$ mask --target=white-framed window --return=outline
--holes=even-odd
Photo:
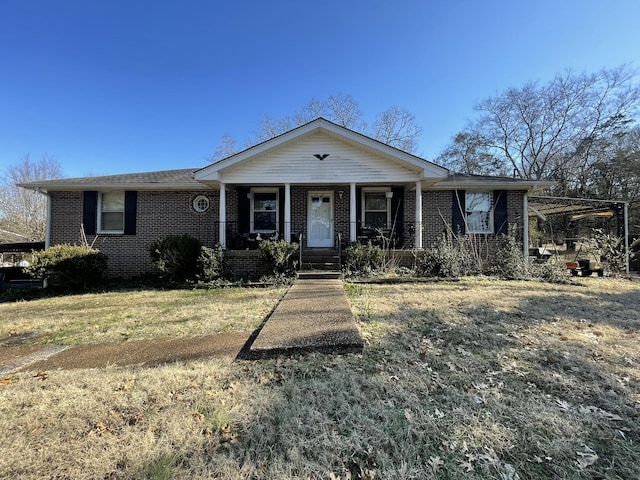
[[[472,234],[489,234],[494,233],[492,199],[492,192],[466,192],[465,199],[466,232]]]
[[[386,189],[363,189],[362,194],[362,223],[364,227],[375,228],[388,228],[390,225],[390,220],[391,200],[392,194],[390,190]]]
[[[278,189],[252,189],[251,194],[251,232],[273,232],[278,230],[279,213],[278,208]]]
[[[99,194],[99,199],[98,212],[99,216],[98,221],[99,228],[98,233],[124,233],[124,218],[125,196],[124,191],[115,191],[113,192],[103,192]]]
[[[195,211],[201,213],[205,212],[209,209],[210,203],[210,201],[208,197],[204,195],[199,195],[194,198],[192,205]]]

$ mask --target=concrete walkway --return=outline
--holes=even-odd
[[[304,351],[345,352],[362,350],[363,343],[346,297],[341,280],[327,280],[299,279],[290,289],[261,328],[255,332],[231,333],[197,337],[188,337],[133,341],[114,344],[71,347],[46,347],[39,349],[32,347],[0,347],[10,349],[5,352],[0,351],[0,375],[23,370],[41,371],[61,369],[92,368],[132,365],[154,366],[178,361],[201,360],[210,358],[250,359]],[[24,354],[17,354],[22,349]]]
[[[262,357],[276,354],[300,351],[358,351],[362,349],[363,343],[344,291],[342,281],[338,279],[298,279],[276,308],[252,344],[250,350],[250,357]]]

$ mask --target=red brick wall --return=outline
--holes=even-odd
[[[526,191],[507,191],[507,203],[508,221],[509,225],[516,224],[516,237],[521,243],[523,239],[523,198]]]
[[[219,193],[215,191],[183,192],[151,192],[139,191],[138,195],[136,235],[99,234],[88,238],[88,242],[109,256],[110,275],[128,277],[154,272],[146,248],[151,243],[162,236],[186,234],[200,239],[204,245],[213,246],[219,241],[218,222]],[[291,186],[292,211],[292,237],[296,237],[299,232],[306,231],[307,201],[309,191],[333,191],[336,232],[341,231],[344,239],[349,239],[349,220],[350,190],[348,185]],[[81,242],[83,192],[51,192],[51,244],[68,243],[76,244]],[[446,227],[452,223],[452,191],[426,191],[422,193],[423,213],[423,248],[431,248],[439,242]],[[238,277],[250,277],[249,272],[255,269],[260,276],[262,267],[255,252],[244,252],[246,259],[241,255],[233,255],[230,261]],[[507,196],[508,222],[518,226],[516,233],[522,240],[522,191],[509,191]],[[404,197],[404,220],[410,225],[415,221],[415,193],[407,190]],[[231,223],[237,220],[237,193],[232,189],[227,191],[227,218]],[[210,201],[210,207],[205,213],[197,213],[192,206],[192,201],[199,194],[206,195]],[[495,243],[495,236],[489,235],[486,240],[490,245]]]
[[[188,192],[153,192],[139,191],[137,202],[136,235],[108,234],[99,234],[95,236],[88,236],[87,241],[109,257],[109,275],[129,277],[154,272],[147,249],[147,246],[157,239],[170,235],[189,235],[199,239],[204,245],[213,246],[218,242],[218,216],[219,193],[210,191]],[[80,231],[82,222],[83,192],[51,192],[51,244],[69,243],[78,245],[81,241]],[[192,200],[199,194],[208,196],[211,206],[206,212],[198,213],[192,207]]]
[[[424,249],[432,248],[440,242],[445,231],[450,228],[452,223],[453,191],[425,191],[423,195],[423,245]],[[515,225],[517,239],[522,242],[523,214],[523,197],[526,191],[507,191],[507,220],[509,225]],[[488,255],[492,255],[497,247],[498,235],[477,235],[476,240],[481,243]]]
[[[266,275],[270,273],[266,265],[260,257],[260,252],[257,250],[227,250],[226,255],[226,260],[233,279],[238,280],[244,279],[247,280],[254,280],[259,279],[262,275]]]
[[[423,221],[423,248],[428,249],[433,247],[439,243],[446,228],[451,225],[452,219],[452,191],[423,191],[422,195]]]

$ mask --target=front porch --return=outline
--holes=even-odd
[[[384,248],[409,249],[422,248],[422,186],[420,181],[412,185],[371,185],[351,183],[347,185],[273,185],[269,186],[221,185],[219,192],[218,242],[225,248],[232,250],[257,250],[260,241],[269,239],[301,243],[303,248],[343,248],[354,242],[371,242]]]

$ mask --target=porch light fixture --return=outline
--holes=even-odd
[[[313,156],[322,161],[323,160],[329,156],[331,154],[326,153],[324,154],[313,154],[315,155]]]
[[[254,198],[254,193],[252,192],[248,192],[247,194],[247,198],[251,200],[252,199]]]
[[[386,190],[385,195],[387,199],[391,199],[393,196],[393,192],[391,191],[387,191]]]

